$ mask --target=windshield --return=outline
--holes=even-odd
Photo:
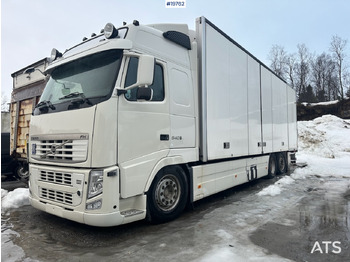
[[[34,115],[45,113],[51,113],[88,107],[109,99],[112,93],[119,69],[122,54],[122,50],[109,50],[82,58],[58,67],[52,71],[51,76],[46,86],[39,102],[34,111]]]

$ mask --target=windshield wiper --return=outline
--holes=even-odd
[[[79,97],[80,95],[81,99],[76,99],[69,101],[74,104],[77,103],[81,102],[85,102],[90,105],[93,105],[89,99],[85,97],[86,96],[82,93],[77,92],[73,92],[73,93],[67,95],[60,98],[59,99],[59,100],[63,100],[64,99],[78,97]]]
[[[49,108],[53,110],[55,110],[56,109],[54,105],[50,102],[52,101],[46,100],[44,100],[42,101],[35,106],[35,108],[38,108],[40,110]]]

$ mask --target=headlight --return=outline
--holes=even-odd
[[[89,199],[98,195],[102,193],[103,191],[103,171],[98,170],[94,170],[90,172],[89,184],[88,189],[88,199]]]

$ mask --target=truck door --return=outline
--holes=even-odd
[[[170,119],[169,114],[169,106],[167,100],[167,89],[165,63],[156,60],[154,71],[154,78],[153,83],[150,87],[153,91],[153,95],[150,101],[141,100],[137,99],[137,87],[127,91],[124,95],[119,96],[118,111],[118,163],[120,168],[121,182],[121,196],[124,198],[143,193],[148,178],[156,163],[167,155],[169,150]],[[138,57],[129,57],[126,62],[124,78],[122,86],[126,87],[136,83],[138,62]]]

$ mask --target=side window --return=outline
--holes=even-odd
[[[159,64],[155,64],[153,84],[149,86],[153,91],[153,96],[151,101],[163,101],[164,99],[164,78],[163,69],[161,65]],[[127,71],[127,73],[125,81],[125,87],[129,86],[137,82],[137,78],[138,58],[134,57],[131,57],[129,63]],[[136,95],[137,91],[137,87],[127,91],[126,95],[125,93],[125,98],[129,101],[137,101]]]

